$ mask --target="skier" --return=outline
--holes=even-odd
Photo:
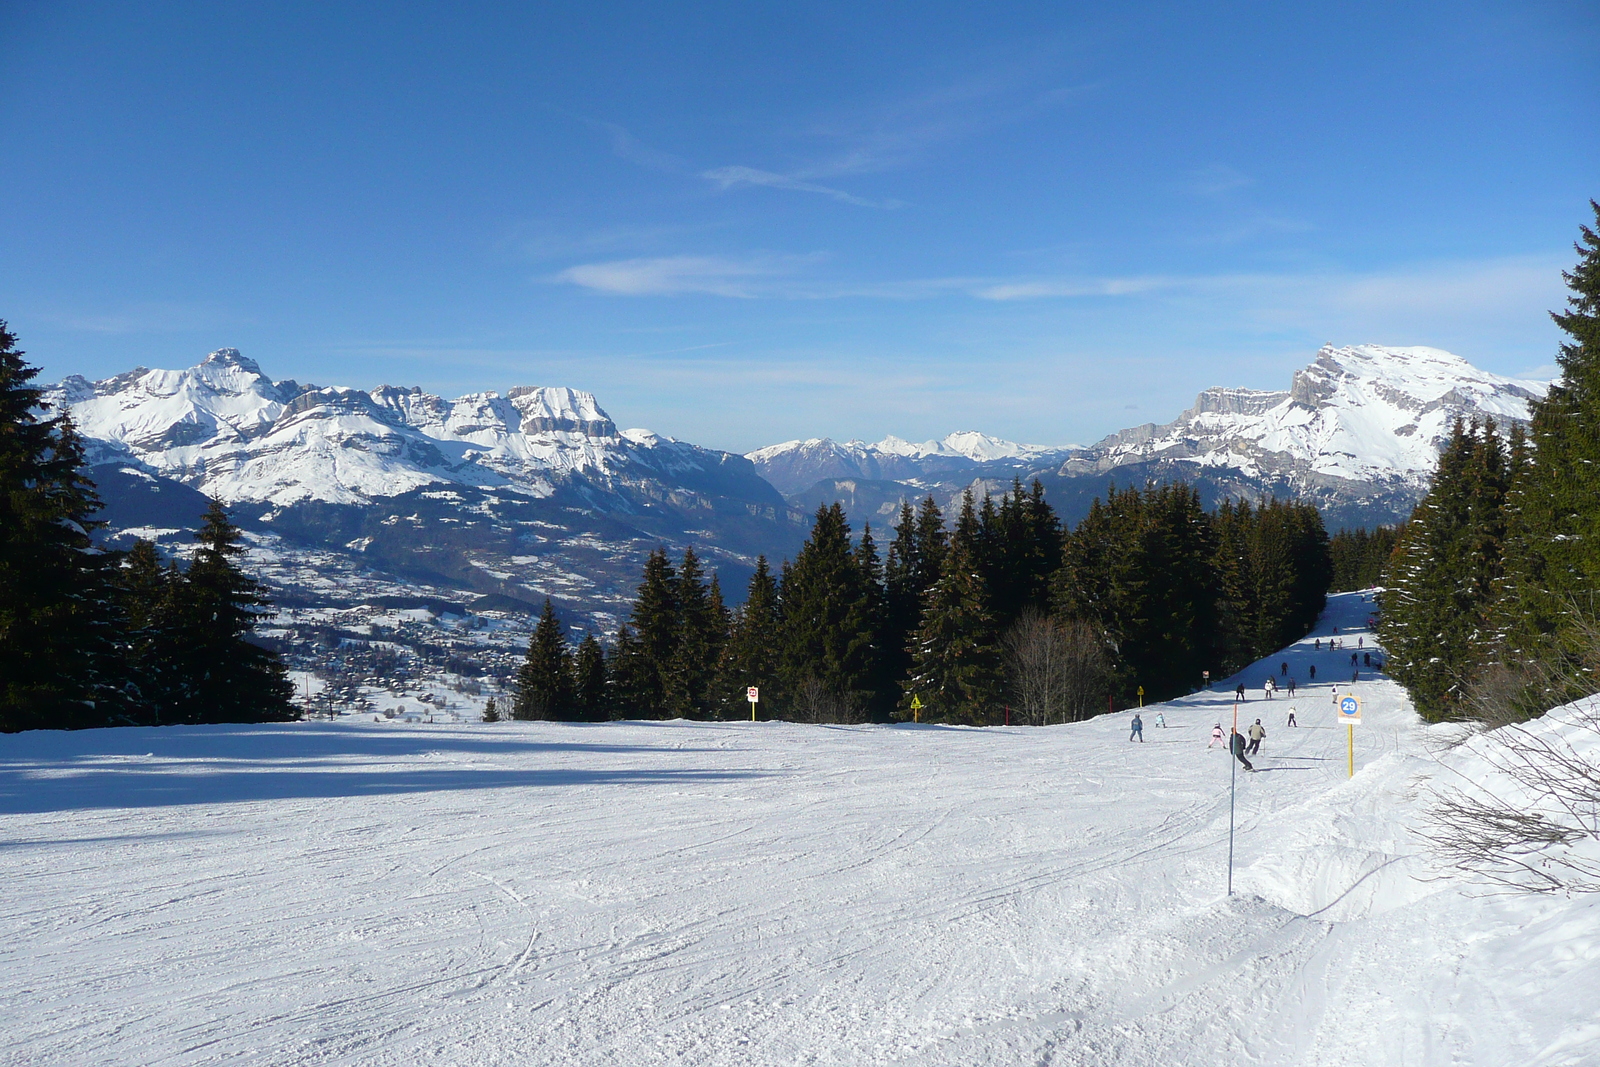
[[[1364,647],[1364,635],[1358,637],[1358,648]]]
[[[1353,667],[1357,664],[1358,658],[1357,653],[1352,652],[1350,659],[1351,666]]]
[[[1158,712],[1156,716],[1155,723],[1158,728],[1165,728],[1166,726],[1163,712]]]
[[[1253,771],[1254,767],[1246,757],[1246,742],[1244,737],[1235,730],[1232,734],[1230,745],[1231,752],[1248,771]]]
[[[1286,661],[1280,663],[1280,675],[1286,677],[1287,677],[1287,665]]]
[[[1294,707],[1290,707],[1287,720],[1286,727],[1297,727],[1298,726]]]
[[[1314,648],[1317,652],[1321,650],[1321,644],[1320,637],[1314,641]]]
[[[1308,670],[1309,672],[1309,680],[1314,682],[1316,675],[1316,668],[1314,664],[1309,666]]]
[[[1136,738],[1142,743],[1143,739],[1142,734],[1143,725],[1141,717],[1136,713],[1132,720],[1131,727],[1131,731],[1129,741],[1132,742]]]
[[[1208,744],[1208,749],[1222,746],[1224,737],[1223,730],[1219,722],[1214,727],[1211,733],[1211,740]]]
[[[1236,690],[1236,699],[1242,702],[1246,699],[1245,692],[1245,686],[1243,682],[1240,682]]]
[[[1296,689],[1296,681],[1292,676],[1288,682],[1288,694],[1291,698],[1295,695]]]
[[[1264,685],[1264,693],[1265,699],[1271,700],[1276,687],[1274,679],[1269,676]]]
[[[1352,683],[1353,683],[1359,680],[1359,668],[1352,671]]]
[[[1363,665],[1370,668],[1371,666],[1371,655],[1369,651],[1362,654],[1362,659]]]
[[[1253,755],[1259,753],[1261,741],[1267,735],[1259,718],[1248,729],[1250,742],[1247,748],[1247,754]]]

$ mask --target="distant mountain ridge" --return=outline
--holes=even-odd
[[[573,622],[592,617],[609,626],[625,613],[646,554],[659,544],[678,552],[691,544],[737,588],[759,554],[790,555],[805,533],[805,522],[742,456],[682,442],[643,430],[619,430],[591,393],[560,387],[523,387],[446,399],[415,388],[354,389],[275,381],[235,349],[221,349],[184,371],[137,369],[97,382],[71,376],[46,391],[46,400],[67,410],[82,433],[116,533],[181,542],[206,494],[225,501],[284,570],[287,596],[395,598],[415,589],[419,595],[534,608],[546,594],[564,606]],[[318,581],[318,571],[365,576],[338,582]]]
[[[930,493],[944,502],[971,485],[1000,491],[1015,477],[1041,480],[1062,515],[1071,520],[1112,481],[1123,485],[1179,479],[1197,484],[1204,497],[1300,497],[1318,504],[1331,528],[1402,520],[1424,493],[1454,419],[1492,418],[1503,425],[1527,420],[1529,401],[1544,395],[1549,383],[1507,378],[1477,369],[1457,355],[1431,347],[1328,346],[1293,376],[1289,390],[1270,391],[1220,387],[1203,390],[1192,407],[1170,423],[1130,427],[1089,446],[1023,446],[968,432],[907,449],[894,437],[875,445],[817,439],[771,446],[746,454],[759,471],[801,508],[832,500],[844,501],[857,519],[888,520],[901,500]],[[962,448],[960,442],[982,437],[982,447]]]

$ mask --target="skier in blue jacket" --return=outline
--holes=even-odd
[[[1140,715],[1136,713],[1131,724],[1131,731],[1129,741],[1132,742],[1136,738],[1142,743],[1142,732],[1143,724]]]

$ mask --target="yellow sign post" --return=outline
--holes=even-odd
[[[1354,768],[1353,746],[1354,726],[1361,723],[1361,707],[1359,698],[1352,694],[1348,694],[1339,700],[1337,719],[1347,725],[1347,776],[1353,778]]]
[[[920,722],[920,711],[923,706],[919,696],[914,695],[911,704],[914,715],[914,722]]]
[[[1136,691],[1139,699],[1139,706],[1142,710],[1143,702],[1143,697],[1145,694],[1145,690],[1141,684]]]

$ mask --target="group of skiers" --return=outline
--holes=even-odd
[[[1259,755],[1262,742],[1268,734],[1259,717],[1241,735],[1235,727],[1225,746],[1225,730],[1219,721],[1211,729],[1209,748],[1226,747],[1248,772],[1256,770],[1248,756]],[[1269,676],[1262,685],[1265,698],[1270,699],[1283,687],[1292,698],[1296,691],[1295,678],[1289,677],[1287,660],[1279,664],[1279,675],[1286,680],[1281,686],[1276,677]],[[1351,652],[1352,681],[1358,681],[1361,667],[1382,670],[1382,661],[1373,662],[1371,651]],[[1136,712],[1132,720],[1129,741],[1144,742],[1142,713]],[[1297,729],[1296,709],[1290,706],[1285,727]],[[1241,702],[1246,701],[1246,685],[1240,681],[1235,690],[1235,697]],[[1156,712],[1155,726],[1166,728],[1164,713]],[[1328,640],[1329,650],[1340,648],[1339,638],[1335,636]],[[1339,703],[1338,682],[1332,686],[1334,705]],[[1316,666],[1308,665],[1309,678],[1315,682]],[[1321,651],[1323,641],[1319,638],[1313,643],[1316,650]],[[1357,636],[1358,649],[1364,648],[1364,636]],[[1333,634],[1339,634],[1336,626]]]

